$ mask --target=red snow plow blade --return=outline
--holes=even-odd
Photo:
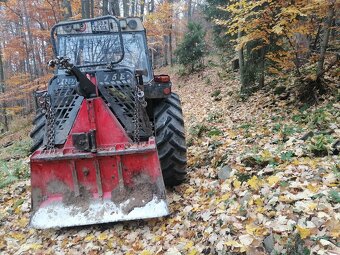
[[[147,142],[133,143],[119,122],[101,98],[84,99],[82,103],[75,121],[64,145],[51,149],[39,149],[31,157],[32,214],[30,223],[32,227],[41,229],[84,225],[138,219],[160,217],[169,214],[168,208],[165,196],[165,190],[155,141],[152,136]]]

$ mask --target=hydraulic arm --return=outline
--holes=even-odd
[[[89,98],[97,96],[96,95],[96,88],[95,86],[74,64],[70,63],[70,59],[61,57],[57,57],[56,59],[49,61],[49,65],[50,67],[54,67],[57,65],[64,68],[71,74],[75,76],[77,80],[76,91],[77,93],[85,98]]]

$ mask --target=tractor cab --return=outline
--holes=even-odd
[[[71,60],[69,61],[86,73],[100,69],[112,69],[120,66],[130,68],[136,70],[143,70],[143,81],[146,83],[150,82],[153,78],[152,66],[149,58],[145,30],[139,18],[128,18],[117,20],[111,16],[108,16],[95,19],[78,21],[73,22],[61,23],[55,26],[51,32],[53,48],[56,56],[66,57]]]

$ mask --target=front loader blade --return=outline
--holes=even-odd
[[[68,160],[63,159],[66,155],[60,155],[52,153],[35,155],[35,161],[31,162],[32,201],[33,213],[30,223],[32,227],[40,229],[94,224],[165,216],[169,214],[167,203],[165,197],[165,189],[160,170],[157,153],[152,143],[145,146],[121,150],[107,151],[103,153],[109,156],[76,159],[84,155],[72,154]]]
[[[146,141],[138,143],[132,143],[117,120],[102,100],[99,98],[83,102],[75,122],[64,146],[60,148],[35,151],[30,159],[31,171],[32,205],[31,226],[40,229],[86,225],[165,216],[169,214],[168,206],[166,201],[164,184],[155,141],[153,137]],[[79,146],[86,145],[87,137],[94,133],[97,146],[95,151],[80,150]],[[91,114],[92,111],[100,114]],[[105,123],[101,125],[97,123]]]

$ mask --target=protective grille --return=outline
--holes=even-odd
[[[134,125],[134,119],[135,103],[134,96],[136,85],[137,87],[136,79],[132,70],[125,68],[120,68],[107,72],[104,71],[96,73],[96,77],[99,90],[103,96],[106,102],[110,108],[124,128],[130,137],[132,137],[135,126]],[[142,139],[150,137],[152,134],[152,130],[149,118],[145,109],[141,107],[139,117],[140,136]]]
[[[52,106],[54,110],[55,124],[55,144],[64,144],[75,120],[77,114],[79,110],[83,97],[78,95],[75,90],[75,88],[77,81],[75,77],[73,76],[60,75],[52,81],[49,87],[48,92],[51,97],[52,102]]]

